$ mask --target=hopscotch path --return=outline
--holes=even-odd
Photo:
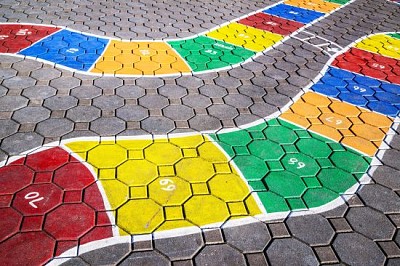
[[[146,136],[115,138],[96,137],[72,139],[47,145],[11,159],[0,170],[0,215],[5,218],[0,221],[0,264],[11,265],[28,261],[32,264],[42,264],[50,261],[55,264],[62,262],[63,258],[117,243],[154,237],[171,237],[196,232],[201,228],[238,225],[257,220],[268,220],[293,214],[302,215],[329,210],[342,204],[363,184],[369,182],[369,176],[374,170],[391,140],[393,130],[397,128],[400,105],[400,33],[382,33],[368,36],[356,41],[332,57],[316,79],[279,113],[233,130],[162,136]]]
[[[314,23],[352,2],[348,0],[315,0],[311,1],[293,0],[286,0],[226,23],[194,37],[174,40],[154,41],[134,41],[106,38],[61,27],[49,25],[19,24],[0,24],[0,53],[30,58],[54,64],[58,67],[85,74],[111,76],[163,76],[195,74],[234,68],[246,62],[290,38]]]

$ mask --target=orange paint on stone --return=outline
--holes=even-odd
[[[300,100],[293,104],[288,111],[284,112],[280,117],[284,119],[327,137],[372,156],[376,153],[393,121],[386,116],[371,112],[365,109],[356,107],[355,106],[314,93],[308,92],[302,96]]]
[[[328,13],[335,10],[341,6],[338,4],[333,3],[321,0],[313,0],[309,1],[301,0],[286,0],[285,3],[286,4],[298,7],[316,11],[326,13]]]
[[[125,74],[132,75],[152,75],[173,74],[186,73],[191,71],[187,65],[173,49],[164,42],[131,42],[117,41],[113,40],[109,45],[101,58],[96,63],[91,72],[97,73],[121,75]]]

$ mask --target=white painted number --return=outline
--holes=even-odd
[[[9,37],[8,35],[0,35],[0,40],[3,40]]]
[[[21,36],[30,35],[33,33],[31,32],[27,29],[21,29],[15,34]]]
[[[216,55],[217,53],[218,52],[210,49],[207,50],[204,51],[204,52],[212,55]]]
[[[249,36],[243,33],[240,33],[238,36],[246,39],[251,37],[249,37]]]
[[[266,22],[266,24],[274,26],[277,26],[278,24],[274,22],[270,21]]]
[[[162,190],[167,191],[172,191],[176,189],[176,185],[174,183],[171,179],[167,179],[167,178],[165,179],[161,179],[159,182],[162,187],[161,188]]]
[[[355,91],[359,91],[363,93],[364,92],[366,92],[366,89],[364,88],[360,88],[359,86],[355,86],[353,87]]]
[[[336,123],[334,124],[339,125],[343,123],[343,121],[339,119],[335,119],[334,117],[327,117],[326,120],[327,121],[331,123]]]
[[[372,66],[375,68],[385,69],[385,66],[377,63],[373,63]]]
[[[288,12],[291,14],[298,15],[300,13],[293,11]]]
[[[391,45],[390,45],[388,46],[387,47],[387,48],[392,50],[399,51],[400,49],[399,47],[395,47]]]
[[[32,201],[29,201],[29,205],[30,205],[34,208],[38,208],[35,203],[36,202],[38,202],[44,199],[44,197],[38,197],[41,195],[37,192],[31,192],[27,194],[26,194],[24,198],[28,200],[30,200]]]
[[[140,50],[140,52],[143,56],[147,56],[150,55],[150,51],[148,50]]]
[[[70,49],[66,50],[66,52],[71,53],[75,53],[79,51],[79,49],[75,48],[68,48]]]
[[[303,162],[298,161],[298,159],[294,158],[290,158],[289,160],[289,164],[294,165],[296,164],[298,166],[295,168],[300,169],[301,169],[305,167],[307,165]]]

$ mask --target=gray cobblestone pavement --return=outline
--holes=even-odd
[[[165,134],[187,132],[214,131],[241,126],[280,111],[282,107],[293,101],[293,97],[315,78],[331,57],[309,43],[293,38],[247,63],[229,70],[189,76],[158,78],[134,78],[96,77],[75,73],[32,60],[0,55],[0,160],[6,160],[10,157],[47,143],[80,136],[131,136],[147,134]],[[382,164],[371,174],[372,182],[363,186],[343,205],[325,213],[288,217],[284,219],[203,231],[192,235],[112,245],[85,253],[66,261],[63,265],[296,265],[340,264],[345,265],[400,265],[400,134],[398,130],[381,160]],[[1,0],[0,5],[0,22],[18,22],[59,25],[94,34],[127,39],[159,39],[192,36],[278,1],[215,0],[177,1],[74,0],[63,2],[44,0]],[[374,33],[400,30],[400,6],[383,0],[358,0],[305,30],[344,47],[362,36]]]

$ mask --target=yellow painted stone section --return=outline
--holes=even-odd
[[[374,155],[381,144],[393,121],[387,117],[353,105],[311,92],[305,94],[285,112],[281,116],[281,118],[320,134],[360,151],[370,156]]]
[[[335,3],[329,2],[322,0],[285,0],[284,3],[290,5],[302,8],[316,11],[324,13],[328,13],[333,11],[341,6],[341,5]]]
[[[205,135],[197,135],[166,138],[119,140],[106,142],[92,141],[78,141],[65,144],[70,149],[84,155],[82,159],[87,161],[98,173],[104,172],[105,179],[99,179],[104,190],[111,210],[115,211],[117,225],[120,229],[120,234],[144,234],[160,231],[195,226],[203,226],[222,223],[229,219],[245,216],[254,216],[262,213],[245,181],[240,177],[234,166],[230,164],[229,160],[210,138]],[[190,153],[186,156],[185,150],[196,151]],[[134,153],[144,156],[135,156]]]
[[[256,52],[260,52],[272,46],[276,43],[284,38],[284,36],[266,31],[265,31],[234,22],[222,27],[217,29],[207,34],[207,36],[232,44],[243,47]]]
[[[174,74],[186,73],[192,71],[185,62],[169,45],[164,42],[129,42],[113,40],[106,49],[101,58],[96,63],[94,68],[90,71],[94,73],[130,75],[151,75]]]
[[[375,53],[377,53],[384,56],[391,57],[396,59],[400,59],[400,40],[384,34],[377,34],[379,35],[374,35],[367,38],[363,40],[355,45],[357,48]]]

